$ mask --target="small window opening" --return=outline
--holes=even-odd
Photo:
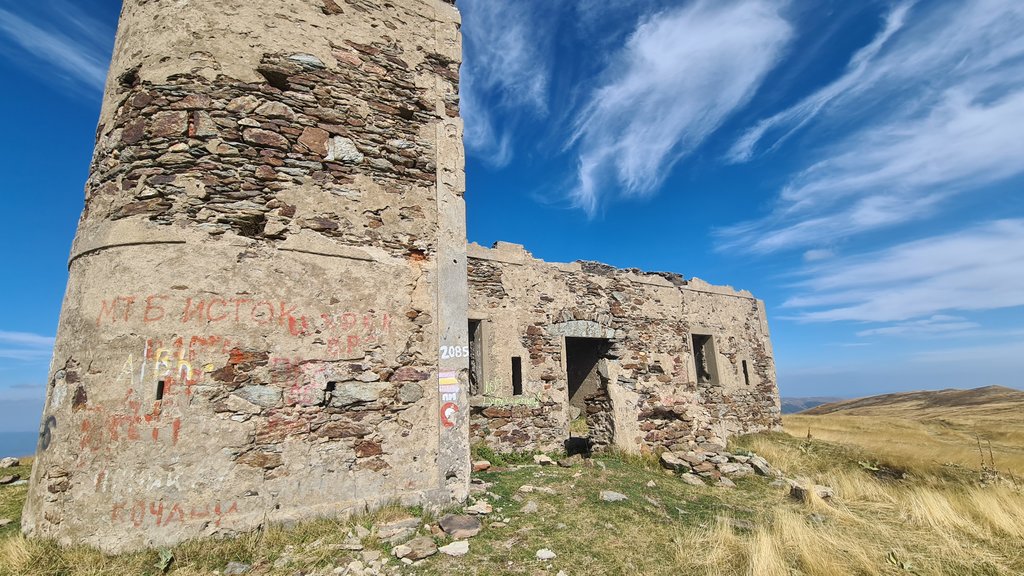
[[[156,401],[160,401],[163,399],[165,391],[165,380],[160,380],[157,385],[156,394]]]
[[[512,357],[512,373],[513,395],[516,396],[520,396],[523,394],[522,369],[521,357]]]
[[[750,381],[747,362],[746,360],[742,360],[742,368],[745,385],[750,386]]]
[[[713,337],[709,335],[692,334],[692,349],[698,383],[717,384],[719,380],[718,375],[714,343]]]

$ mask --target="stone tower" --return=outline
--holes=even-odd
[[[23,529],[27,534],[100,547],[108,551],[166,545],[192,537],[250,529],[262,523],[356,512],[391,502],[430,505],[465,499],[468,486],[468,438],[464,163],[457,93],[461,54],[458,10],[446,0],[175,0],[124,0],[81,220],[74,244]]]

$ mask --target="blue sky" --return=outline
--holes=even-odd
[[[1024,389],[1024,37],[1024,4],[1016,0],[935,1],[629,0],[459,0],[464,22],[463,113],[466,124],[469,239],[487,245],[497,240],[522,243],[537,256],[551,261],[598,260],[619,266],[672,271],[750,290],[767,303],[782,394],[853,396],[900,390],[1000,384]],[[112,0],[0,0],[0,101],[7,112],[3,149],[5,225],[1,229],[6,280],[0,287],[8,311],[0,319],[0,431],[35,429],[66,275],[66,261],[82,201],[105,72],[120,5]]]

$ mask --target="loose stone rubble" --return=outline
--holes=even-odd
[[[715,482],[719,485],[730,487],[734,484],[729,479],[756,475],[774,477],[782,477],[781,471],[775,469],[763,458],[753,454],[743,455],[720,451],[714,451],[716,447],[708,445],[711,450],[696,449],[683,453],[663,452],[660,456],[661,463],[664,468],[680,473],[684,482],[694,485],[704,485],[706,480]]]

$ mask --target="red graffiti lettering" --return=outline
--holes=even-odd
[[[111,509],[111,524],[127,523],[137,529],[153,526],[157,527],[168,526],[175,521],[183,525],[187,520],[205,520],[211,518],[218,527],[225,517],[238,514],[239,510],[237,501],[213,503],[211,512],[211,504],[193,505],[182,502],[171,502],[138,500],[130,503],[124,502],[115,502]],[[184,510],[189,509],[187,517]]]
[[[194,318],[202,319],[204,316],[204,311],[205,301],[200,300],[193,305],[193,298],[188,298],[186,302],[182,317],[182,323],[187,323]]]
[[[165,300],[169,297],[158,295],[151,295],[146,298],[143,319],[145,323],[155,322],[163,319],[165,315],[165,309],[158,304],[154,303],[154,300]]]
[[[136,301],[136,296],[118,296],[109,301],[105,300],[101,301],[101,309],[96,321],[97,325],[101,325],[105,319],[112,323],[120,319],[127,322],[130,317],[132,304]],[[119,313],[117,308],[120,303],[123,312]]]
[[[185,521],[185,516],[184,512],[179,504],[173,504],[168,514],[168,516],[164,524],[166,526],[176,519],[179,523],[183,524]]]
[[[220,298],[216,298],[210,300],[207,304],[207,319],[211,322],[216,322],[224,320],[229,316],[228,311],[218,315],[214,315],[214,305],[227,306],[227,300]]]
[[[251,303],[251,299],[238,299],[233,299],[232,301],[235,305],[235,314],[234,318],[235,322],[240,322],[240,309],[243,304]]]
[[[164,505],[161,501],[157,503],[149,503],[149,509],[150,513],[155,519],[155,523],[157,527],[161,526],[163,518]]]
[[[348,313],[343,314],[341,320],[341,329],[344,331],[349,331],[353,329],[357,323],[357,319],[356,315],[350,312],[346,312]]]

